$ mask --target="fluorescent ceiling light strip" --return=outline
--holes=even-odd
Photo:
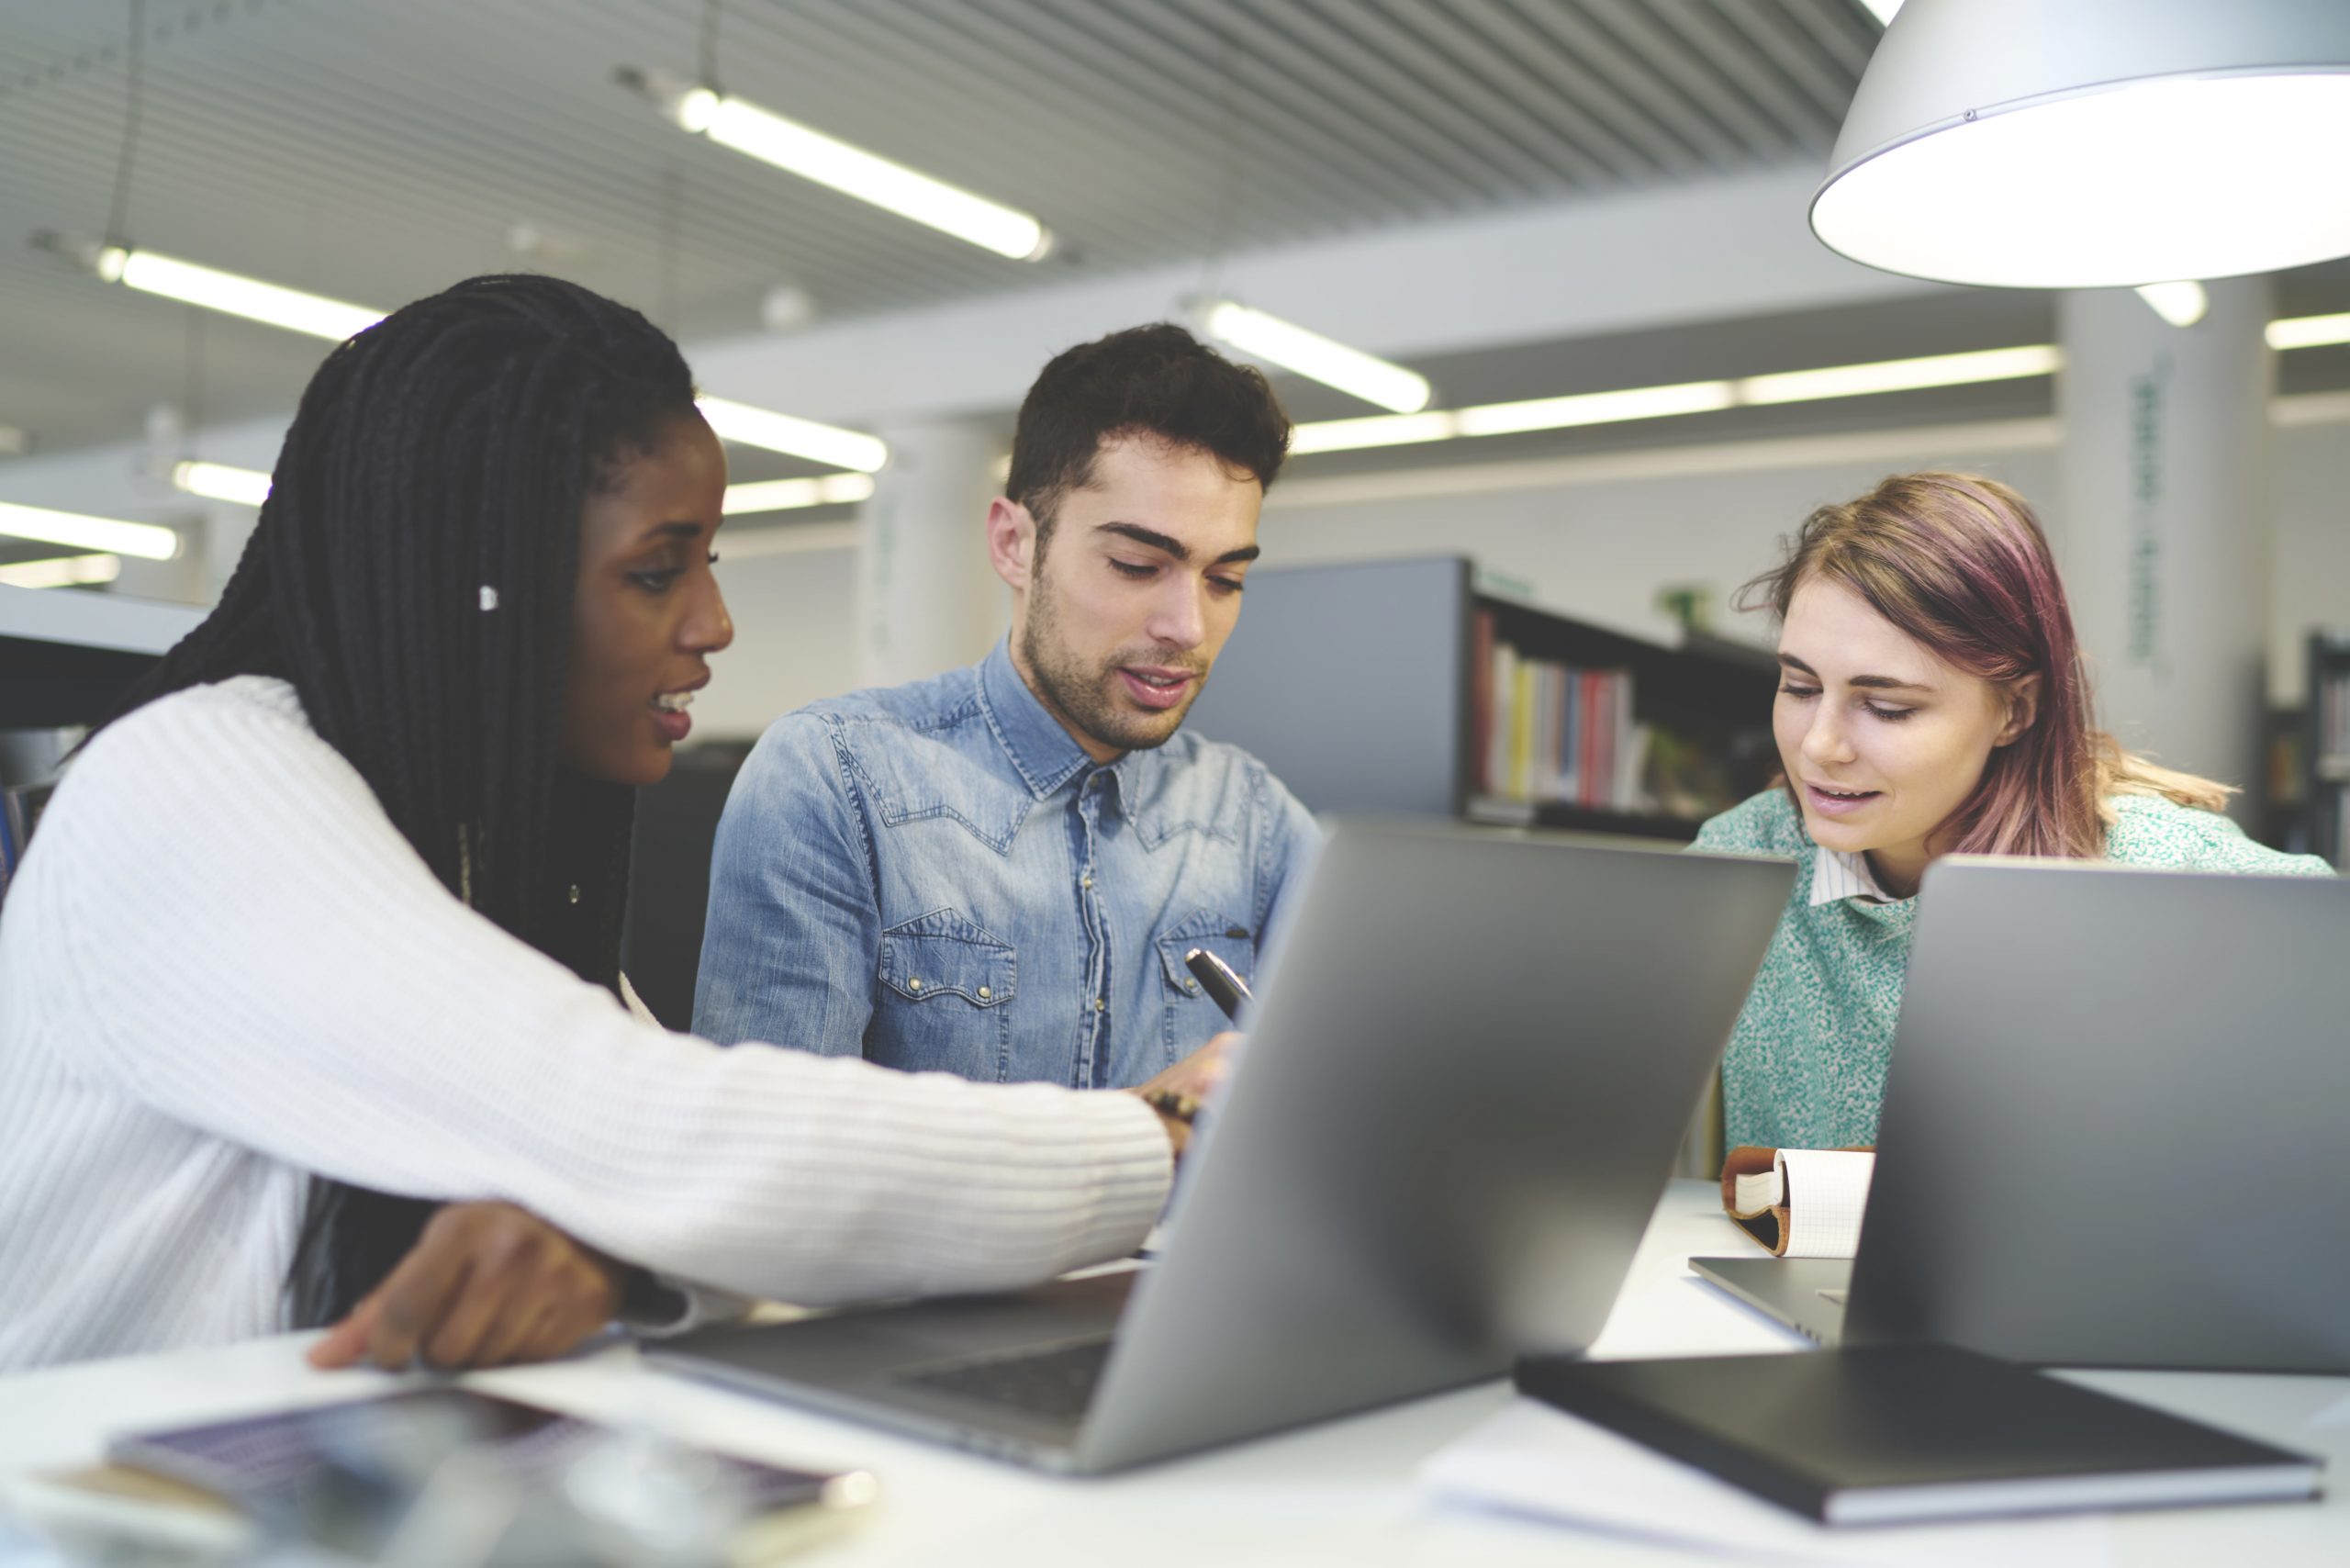
[[[884,466],[889,455],[887,444],[876,437],[714,397],[703,397],[697,403],[714,432],[722,438],[867,474]]]
[[[217,270],[151,252],[110,247],[99,255],[99,275],[134,289],[332,341],[342,341],[383,319],[384,312]]]
[[[1464,408],[1455,413],[1460,435],[1472,437],[1712,411],[1733,407],[1737,395],[1732,383],[1723,380],[1593,393]]]
[[[200,461],[183,461],[174,466],[171,480],[177,489],[209,498],[259,508],[272,489],[272,476],[265,472]]]
[[[122,565],[120,556],[110,554],[95,554],[22,562],[0,566],[0,586],[38,589],[111,583],[118,578]]]
[[[737,98],[721,97],[712,105],[707,97],[690,95],[679,105],[678,122],[689,130],[707,116],[702,132],[711,140],[832,189],[1016,261],[1040,259],[1049,248],[1050,235],[1038,218],[938,180]]]
[[[1203,317],[1206,331],[1251,357],[1266,361],[1403,415],[1425,409],[1432,394],[1429,381],[1412,371],[1274,316],[1229,301],[1215,301],[1206,307]]]
[[[1459,433],[1455,416],[1448,411],[1378,416],[1295,424],[1288,452],[1298,454],[1434,442],[1450,439]]]
[[[178,532],[166,527],[0,502],[0,534],[84,550],[105,552],[154,560],[169,560],[176,555],[181,545]]]
[[[1421,413],[1301,423],[1294,427],[1291,454],[1304,454],[1709,411],[1742,405],[1771,405],[2052,375],[2063,367],[2063,353],[2057,345],[2042,344],[1657,387],[1626,389]],[[2268,344],[2277,350],[2350,343],[2350,312],[2273,320],[2265,329]]]
[[[2266,328],[2266,342],[2271,348],[2278,351],[2350,342],[2350,312],[2271,320]]]
[[[867,475],[861,472],[731,485],[724,493],[722,510],[726,516],[754,514],[863,501],[874,493],[874,480]]]
[[[2046,344],[1850,365],[1748,377],[1738,383],[1740,402],[1768,405],[2052,375],[2062,365],[2062,353],[2055,345]]]
[[[868,474],[850,473],[732,485],[724,492],[723,515],[752,514],[857,502],[870,498],[875,483]],[[266,472],[191,460],[174,465],[172,483],[181,490],[210,498],[257,507],[267,498],[273,479]]]

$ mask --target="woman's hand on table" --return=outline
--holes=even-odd
[[[383,1282],[309,1350],[308,1360],[316,1368],[341,1368],[365,1362],[387,1371],[419,1364],[445,1370],[501,1365],[558,1357],[602,1330],[619,1309],[622,1292],[622,1267],[521,1208],[499,1202],[445,1205],[428,1222],[417,1243]]]

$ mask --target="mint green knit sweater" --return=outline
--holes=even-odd
[[[1916,897],[1885,903],[1852,896],[1814,907],[1811,902],[1817,851],[1785,792],[1772,789],[1705,823],[1695,844],[1700,849],[1780,855],[1796,861],[1796,884],[1734,1031],[1723,1068],[1726,1144],[1825,1148],[1874,1143],[1917,911]],[[2332,869],[2320,857],[2286,855],[2255,844],[2229,818],[2147,795],[2116,795],[2109,802],[2118,818],[2107,834],[2107,858],[2115,863],[2184,869],[2323,875]]]

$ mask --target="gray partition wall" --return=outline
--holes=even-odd
[[[1463,556],[1372,563],[1261,568],[1248,575],[1240,621],[1186,722],[1200,734],[1243,747],[1265,761],[1310,810],[1459,814],[1464,802],[1472,564]]]

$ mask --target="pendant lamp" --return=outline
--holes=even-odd
[[[1951,283],[2044,288],[2120,286],[2265,272],[2350,254],[2350,0],[1910,0],[1898,11],[1863,75],[1809,216],[1816,235],[1844,256],[1888,271]]]

